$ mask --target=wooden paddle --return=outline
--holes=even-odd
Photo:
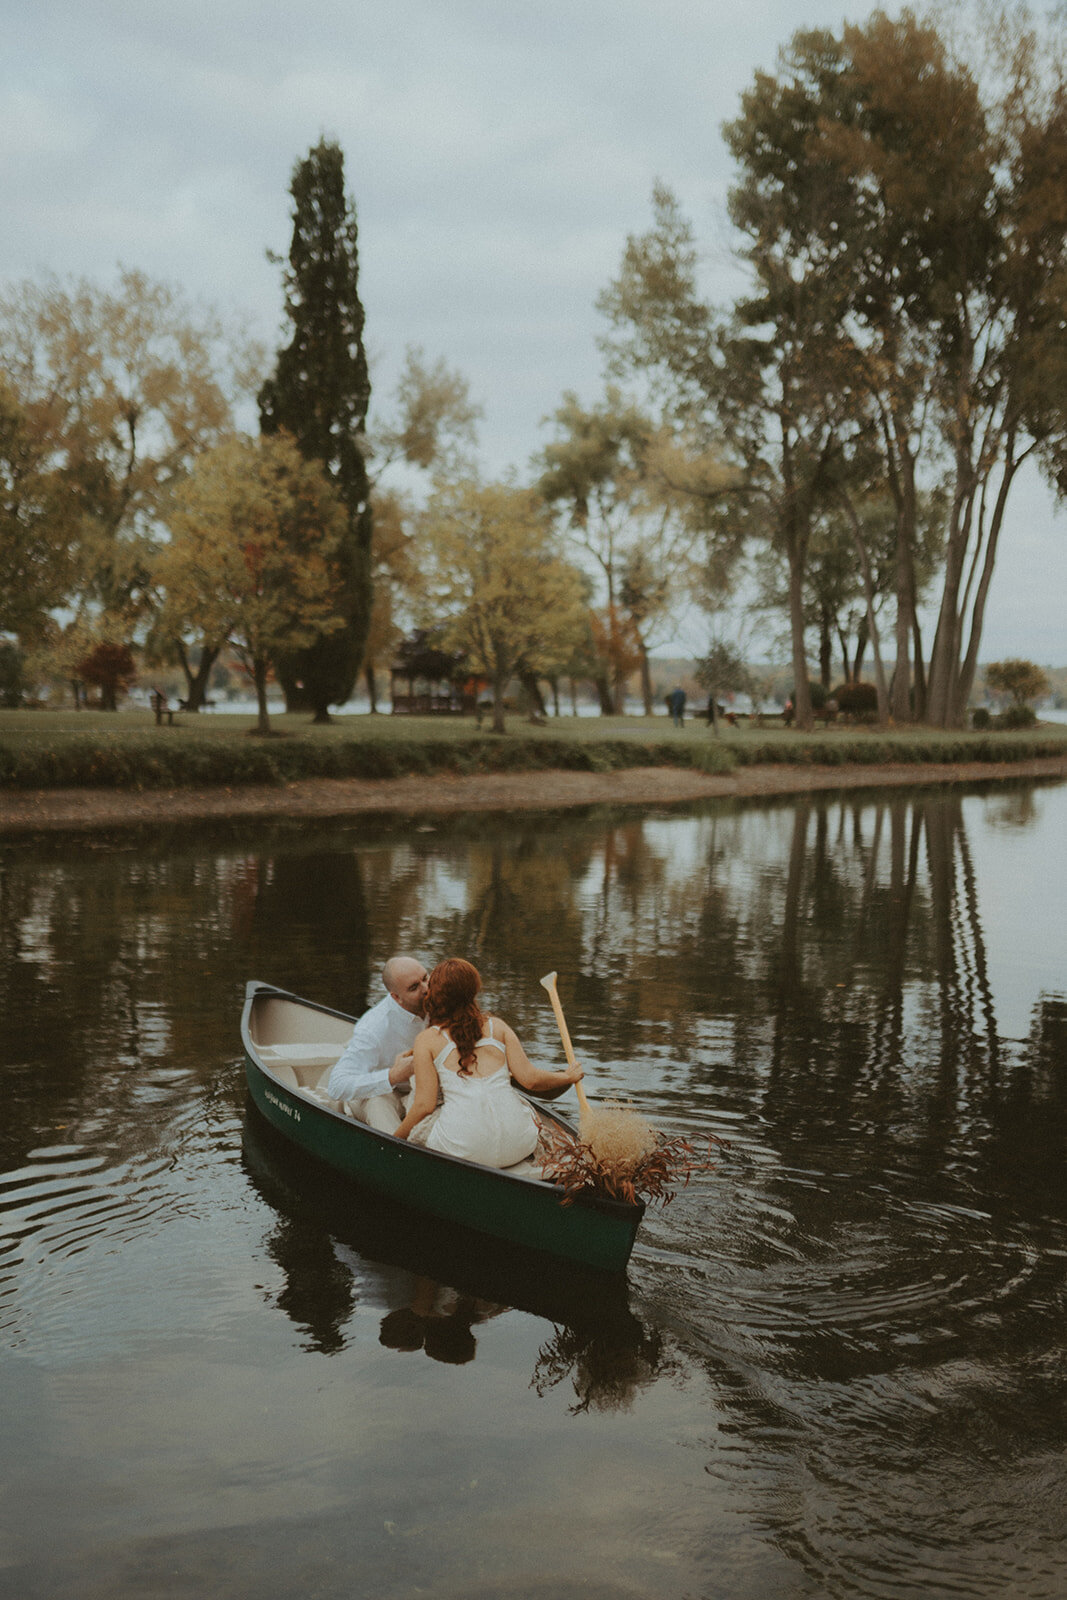
[[[571,1040],[557,989],[557,973],[554,971],[541,978],[540,982],[548,994],[553,1008],[568,1063],[573,1067],[577,1064]],[[583,1119],[590,1114],[591,1108],[581,1082],[576,1082],[574,1086]]]
[[[593,1109],[580,1083],[574,1084],[580,1108],[580,1139],[562,1150],[549,1151],[546,1175],[565,1186],[570,1194],[588,1186],[619,1199],[633,1200],[640,1193],[668,1203],[678,1182],[687,1182],[692,1173],[708,1165],[695,1155],[691,1145],[683,1139],[665,1140],[649,1122],[631,1106],[609,1101]],[[572,1068],[577,1064],[557,988],[557,974],[554,970],[539,981],[550,997],[567,1059]],[[728,1149],[725,1142],[710,1134],[709,1141]]]
[[[591,1106],[580,1083],[574,1083],[580,1109],[581,1148],[592,1152],[593,1168],[585,1168],[585,1178],[594,1185],[618,1193],[608,1187],[612,1181],[624,1184],[631,1179],[640,1162],[656,1149],[658,1138],[656,1130],[631,1107],[610,1102],[595,1108]],[[540,980],[552,1003],[567,1059],[572,1066],[577,1064],[556,986],[557,974],[553,971]]]

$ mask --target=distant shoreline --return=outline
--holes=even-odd
[[[412,816],[453,815],[471,812],[550,811],[595,806],[654,806],[690,804],[704,800],[758,798],[861,789],[939,787],[1027,780],[1061,781],[1067,778],[1067,755],[1012,762],[892,763],[825,766],[766,763],[712,775],[677,767],[636,767],[602,773],[557,770],[466,775],[446,774],[379,779],[308,779],[270,787],[140,790],[92,789],[0,790],[0,838],[43,833],[114,832],[227,819],[274,819],[340,821],[376,815]]]

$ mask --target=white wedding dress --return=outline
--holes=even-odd
[[[444,1103],[412,1131],[410,1137],[429,1148],[495,1168],[512,1166],[532,1154],[537,1142],[539,1130],[535,1112],[513,1089],[505,1059],[497,1070],[486,1076],[464,1074],[443,1065],[456,1045],[445,1032],[446,1044],[434,1059]],[[505,1043],[493,1035],[494,1018],[489,1020],[489,1033],[477,1041],[477,1046],[491,1046],[505,1056]]]

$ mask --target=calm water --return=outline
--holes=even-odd
[[[1060,1597],[1067,1591],[1064,1330],[1067,1305],[1067,969],[1062,928],[1067,854],[1067,785],[637,814],[163,835],[143,840],[0,844],[3,1105],[0,1138],[0,1595],[15,1597],[303,1597],[736,1600],[770,1597]],[[244,980],[258,976],[350,1011],[377,997],[375,970],[392,951],[469,954],[485,972],[490,999],[542,1060],[562,1057],[538,977],[553,967],[592,1089],[631,1095],[666,1133],[708,1130],[732,1140],[731,1155],[645,1222],[627,1280],[612,1293],[552,1269],[518,1278],[504,1259],[381,1214],[277,1147],[246,1107],[237,1028]]]

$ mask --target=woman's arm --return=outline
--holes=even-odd
[[[537,1068],[531,1063],[515,1033],[507,1024],[501,1022],[506,1053],[507,1064],[512,1077],[526,1090],[546,1098],[556,1098],[585,1075],[580,1065],[571,1068],[569,1064],[564,1070],[557,1072]]]
[[[430,1040],[431,1030],[425,1030],[416,1037],[414,1048],[414,1086],[409,1100],[406,1114],[395,1132],[397,1137],[406,1138],[412,1129],[436,1108],[439,1084],[437,1071],[434,1065]]]

